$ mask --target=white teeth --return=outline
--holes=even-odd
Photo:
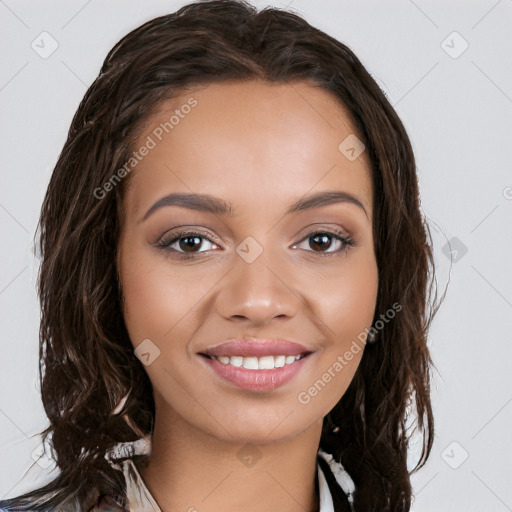
[[[274,356],[263,356],[258,359],[258,369],[273,369],[274,367]]]
[[[243,364],[242,366],[247,369],[258,369],[259,365],[258,364],[258,358],[256,357],[247,357],[243,358]]]
[[[274,367],[279,368],[279,367],[283,367],[286,363],[286,358],[284,355],[280,355],[278,356],[274,356]]]
[[[243,367],[247,369],[255,370],[279,368],[292,363],[301,358],[301,355],[290,356],[280,355],[275,356],[269,355],[271,356],[254,357],[230,356],[220,356],[216,357],[212,356],[213,358],[218,360],[224,364],[229,364],[236,367]]]

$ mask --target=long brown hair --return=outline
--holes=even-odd
[[[379,287],[374,323],[397,302],[403,310],[378,333],[377,343],[367,346],[354,378],[344,396],[325,418],[319,447],[341,461],[355,482],[355,511],[409,511],[412,494],[407,461],[409,415],[415,412],[416,424],[423,437],[423,449],[416,470],[426,462],[433,442],[433,422],[429,384],[432,364],[426,342],[428,329],[436,308],[428,308],[433,288],[433,260],[428,227],[421,213],[414,156],[407,133],[389,101],[352,51],[346,46],[294,14],[271,7],[260,11],[242,0],[215,0],[190,4],[173,13],[150,20],[121,39],[108,54],[97,77],[80,103],[47,190],[39,220],[41,263],[38,285],[42,311],[40,334],[40,371],[42,399],[51,425],[41,434],[50,442],[60,474],[45,487],[1,504],[13,510],[86,510],[100,493],[125,494],[123,475],[109,464],[104,455],[120,442],[129,442],[151,435],[155,411],[151,384],[141,362],[136,358],[122,317],[121,292],[116,264],[122,217],[122,200],[129,176],[107,193],[97,192],[129,159],[139,130],[163,102],[191,86],[229,80],[263,79],[274,84],[306,79],[333,93],[348,110],[370,157],[374,192],[373,236],[378,267]],[[121,411],[113,410],[127,396]]]

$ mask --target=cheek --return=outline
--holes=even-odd
[[[180,283],[179,274],[175,272],[171,276],[169,270],[149,258],[139,257],[132,255],[121,262],[120,275],[124,298],[124,319],[134,347],[144,339],[148,338],[158,343],[186,314],[189,301],[186,296],[188,288],[184,283]]]
[[[366,254],[354,255],[351,260],[339,268],[331,275],[319,281],[322,285],[315,294],[315,300],[319,313],[329,329],[332,335],[337,340],[337,344],[350,342],[352,338],[369,328],[373,319],[376,304],[378,288],[378,271],[376,262],[373,255]]]
[[[314,402],[320,406],[324,415],[330,411],[344,394],[353,378],[363,355],[365,347],[366,331],[371,325],[375,309],[378,289],[378,271],[376,262],[373,256],[360,254],[358,259],[354,258],[329,278],[325,278],[318,282],[322,284],[321,291],[319,287],[312,298],[316,304],[317,315],[325,326],[323,330],[329,338],[329,342],[315,366],[314,375],[309,379],[310,384],[298,397],[300,403],[307,404]]]

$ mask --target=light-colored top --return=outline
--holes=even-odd
[[[122,464],[122,469],[126,480],[127,488],[127,497],[130,510],[141,512],[162,512],[155,500],[146,486],[132,459],[125,459]],[[334,512],[332,496],[320,465],[317,462],[317,470],[319,489],[320,512]]]
[[[126,485],[126,499],[121,497],[107,494],[100,495],[95,505],[91,508],[89,512],[98,511],[129,510],[133,512],[162,512],[156,501],[148,489],[133,460],[133,455],[150,454],[150,442],[147,438],[130,443],[121,443],[105,455],[112,466],[123,472]],[[350,508],[353,512],[355,486],[351,478],[340,463],[334,460],[331,455],[319,448],[318,455],[326,461],[336,481],[347,497]],[[317,461],[317,480],[319,492],[319,512],[335,512],[332,495],[321,465]],[[7,510],[0,506],[0,512]],[[190,510],[196,510],[192,506]]]
[[[122,471],[126,482],[127,496],[127,507],[134,512],[162,512],[156,501],[149,491],[132,458],[135,455],[143,454],[148,455],[151,451],[151,442],[149,438],[145,438],[129,443],[119,443],[107,456],[113,466]],[[350,476],[339,462],[335,461],[332,456],[319,448],[318,453],[327,463],[338,484],[347,496],[351,510],[353,510],[353,496],[356,489]],[[317,461],[317,472],[319,495],[320,512],[335,512],[331,492],[321,466]]]

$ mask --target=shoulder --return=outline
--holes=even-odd
[[[126,499],[122,497],[115,494],[104,494],[99,496],[94,505],[88,512],[129,512],[129,509],[127,508]]]
[[[129,512],[126,499],[113,493],[111,494],[103,494],[98,497],[91,508],[90,508],[85,512]],[[30,510],[25,503],[21,504],[22,508],[20,508],[20,503],[13,503],[9,500],[8,502],[4,501],[0,501],[0,512],[14,512],[22,510]],[[54,510],[62,510],[60,506]]]

